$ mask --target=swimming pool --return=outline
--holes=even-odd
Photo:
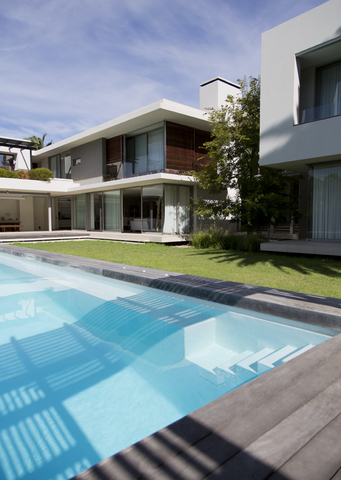
[[[316,328],[307,330],[297,323],[236,309],[87,274],[1,254],[0,326],[0,478],[15,480],[19,478],[65,480],[257,376],[328,339],[334,333]]]

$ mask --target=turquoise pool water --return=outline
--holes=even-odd
[[[260,316],[249,311],[226,307],[71,270],[21,259],[10,255],[0,254],[0,478],[7,480],[66,480],[83,470],[180,418],[244,383],[330,338],[333,332],[320,329],[308,330],[301,324],[269,316]]]

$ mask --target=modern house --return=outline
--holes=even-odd
[[[164,235],[182,235],[196,229],[197,221],[190,208],[192,199],[204,194],[188,172],[199,169],[206,160],[201,158],[206,154],[201,145],[210,139],[210,128],[206,108],[219,108],[230,94],[236,94],[241,87],[221,78],[216,78],[200,85],[200,110],[164,99],[91,129],[27,155],[26,151],[27,166],[17,163],[15,169],[45,167],[53,171],[55,178],[48,183],[31,180],[0,178],[0,225],[12,221],[19,222],[21,231],[70,229],[81,231],[119,232],[127,234],[148,233],[155,235],[153,241],[167,241]],[[0,139],[0,147],[11,139]],[[19,152],[25,152],[25,144]]]
[[[264,33],[262,37],[260,155],[260,165],[282,169],[288,172],[300,172],[304,178],[300,185],[301,210],[304,214],[299,223],[299,238],[317,242],[341,242],[341,4],[340,0],[331,0],[287,22]],[[264,244],[263,249],[275,248]]]

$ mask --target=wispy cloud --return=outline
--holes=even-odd
[[[0,15],[2,30],[0,41],[1,78],[0,87],[0,126],[2,135],[20,137],[48,133],[48,138],[56,141],[162,98],[166,98],[197,107],[199,102],[199,84],[218,75],[235,82],[245,75],[257,76],[260,72],[260,45],[262,32],[279,24],[324,2],[323,0],[233,0],[173,0],[166,2],[158,0],[62,0],[3,0]]]

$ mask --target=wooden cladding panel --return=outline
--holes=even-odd
[[[124,137],[122,134],[121,136],[115,137],[107,140],[106,145],[107,152],[106,157],[106,165],[111,164],[119,162],[123,162],[124,152]]]
[[[192,128],[167,122],[166,125],[166,168],[179,171],[180,172],[186,172],[197,169],[197,160],[205,154],[204,150],[199,148],[203,145],[202,144],[210,139],[210,133]]]

